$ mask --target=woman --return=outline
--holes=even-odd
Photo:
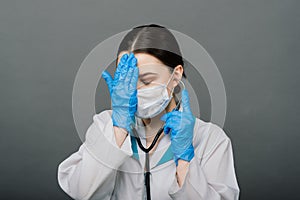
[[[102,75],[106,82],[111,96],[112,110],[107,110],[93,116],[93,122],[87,131],[85,142],[80,146],[79,150],[71,155],[58,166],[58,182],[62,189],[70,196],[75,199],[157,199],[161,200],[174,199],[237,200],[240,192],[235,173],[232,147],[230,139],[220,127],[210,122],[205,122],[193,116],[190,107],[188,94],[181,79],[185,77],[183,61],[177,41],[170,31],[162,26],[154,24],[134,27],[123,39],[118,50],[117,68],[113,78],[105,70]]]

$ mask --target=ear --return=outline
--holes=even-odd
[[[174,77],[172,83],[173,81],[173,86],[174,88],[178,85],[179,81],[180,80],[181,80],[183,73],[183,69],[182,65],[177,65],[174,69]]]

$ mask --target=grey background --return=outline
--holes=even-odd
[[[232,0],[214,1],[187,0],[183,1],[122,1],[107,0],[103,1],[53,0],[0,0],[0,58],[1,62],[0,81],[1,102],[0,107],[0,150],[1,154],[0,169],[0,199],[70,199],[59,187],[57,181],[57,165],[73,152],[77,151],[81,143],[74,126],[72,115],[72,87],[77,70],[85,57],[98,43],[115,34],[141,24],[158,23],[191,36],[205,48],[215,61],[222,75],[227,92],[228,110],[224,130],[231,139],[233,144],[236,171],[241,192],[239,198],[243,200],[264,199],[297,199],[300,175],[298,150],[300,137],[299,126],[299,77],[300,73],[299,62],[299,43],[300,28],[299,1],[263,1],[259,0],[245,1]],[[109,97],[105,86],[96,95],[98,112],[105,108]],[[203,93],[202,119],[209,120],[209,97],[205,86],[201,85]],[[101,80],[98,88],[102,88],[103,80]]]

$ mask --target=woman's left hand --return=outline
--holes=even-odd
[[[182,92],[182,98],[183,112],[179,111],[174,111],[167,113],[161,117],[161,120],[166,122],[165,123],[164,131],[166,135],[170,132],[172,150],[174,154],[174,160],[177,167],[179,158],[180,159],[190,162],[193,157],[194,157],[193,136],[195,122],[195,118],[191,111],[190,106],[188,92],[185,88]]]

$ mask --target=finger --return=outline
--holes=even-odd
[[[166,124],[164,127],[164,133],[167,134],[170,132],[171,128],[169,128]]]
[[[122,68],[122,66],[123,68],[126,63],[128,59],[129,55],[128,54],[124,54],[121,58],[119,64],[118,64],[116,72],[121,72]]]
[[[129,60],[129,65],[132,67],[136,67],[137,63],[137,59],[134,55],[132,52],[130,56],[131,56],[130,62]]]
[[[166,121],[168,118],[170,114],[169,113],[171,112],[165,114],[159,119],[162,121]]]
[[[127,60],[129,56],[126,52],[124,55],[123,54],[120,60],[120,62],[125,63]]]
[[[127,72],[126,76],[124,80],[124,83],[127,84],[123,86],[125,87],[125,86],[129,88],[130,86],[130,82],[133,75],[134,69],[133,67],[129,67],[128,71]]]
[[[165,121],[169,120],[168,119],[173,117],[174,116],[180,115],[181,114],[180,111],[172,111],[170,112],[169,112],[163,115],[160,119],[160,120]]]
[[[131,109],[135,111],[136,111],[137,107],[137,100],[138,102],[137,95],[137,90],[133,91],[133,92],[130,97],[129,104]]]
[[[106,70],[102,72],[102,76],[104,79],[108,87],[110,94],[112,91],[112,86],[113,80],[110,74]]]
[[[168,116],[171,116],[167,118],[165,122],[164,128],[164,132],[167,134],[168,134],[170,130],[168,129],[173,129],[175,130],[179,124],[178,123],[181,119],[181,115],[180,117],[179,113],[174,114],[173,112],[173,114]]]
[[[170,132],[170,130],[175,130],[178,125],[175,121],[169,121],[169,122],[165,124],[164,129],[165,134],[169,134]]]
[[[114,80],[118,81],[120,77],[120,75],[122,71],[122,70],[124,67],[127,61],[129,56],[128,54],[124,54],[121,58],[116,70],[115,74],[114,75]]]
[[[133,76],[134,69],[138,67],[136,67],[137,61],[137,59],[133,56],[135,55],[133,55],[131,60],[128,61],[129,69],[126,76],[125,81],[125,82],[128,86],[129,89],[130,87],[130,82]]]
[[[137,67],[135,67],[133,72],[132,75],[129,85],[129,89],[131,90],[135,90],[137,89],[137,85],[139,72],[139,68]]]
[[[133,55],[134,57],[133,53],[130,53],[129,57],[128,58],[124,64],[124,65],[121,70],[120,76],[118,80],[123,82],[126,78],[128,71],[130,68],[130,64],[132,61]]]
[[[129,55],[128,60],[127,58],[126,64],[129,68],[133,66],[134,62],[134,60],[137,58],[135,58],[133,53],[131,52]]]
[[[177,115],[172,117],[171,117],[166,120],[165,124],[168,124],[168,128],[169,127],[173,129],[179,126],[180,126],[181,117]]]
[[[163,115],[160,119],[162,121],[166,121],[167,117],[167,113]]]
[[[182,99],[183,111],[186,112],[191,112],[189,98],[188,92],[185,88],[182,92]]]

